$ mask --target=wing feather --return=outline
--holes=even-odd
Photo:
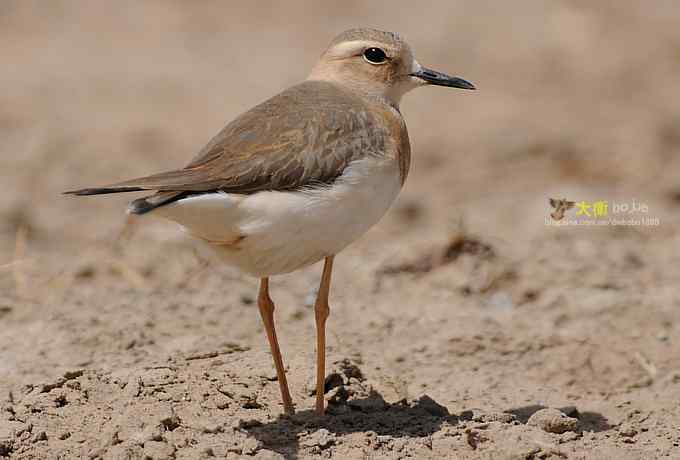
[[[308,81],[291,88],[246,112],[229,124],[209,142],[184,169],[162,173],[114,184],[105,188],[133,188],[162,191],[203,192],[217,190],[233,193],[247,194],[263,190],[288,190],[321,183],[329,183],[339,176],[351,161],[370,155],[383,154],[389,133],[383,123],[372,114],[364,100],[330,83]]]

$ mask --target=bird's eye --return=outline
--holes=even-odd
[[[382,64],[387,61],[387,57],[385,53],[382,49],[374,47],[366,49],[363,54],[364,59],[368,62],[372,64]]]

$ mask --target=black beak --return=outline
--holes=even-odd
[[[429,84],[448,87],[461,88],[459,89],[476,90],[475,86],[471,83],[459,77],[453,77],[446,74],[425,68],[421,68],[421,69],[409,75],[419,78]]]

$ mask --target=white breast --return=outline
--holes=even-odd
[[[152,213],[177,222],[191,235],[208,242],[226,262],[254,276],[261,277],[290,272],[316,262],[327,256],[336,254],[362,235],[384,215],[396,197],[401,187],[398,163],[393,159],[369,157],[351,163],[332,185],[287,192],[268,191],[247,195],[212,193],[190,197],[157,209]]]

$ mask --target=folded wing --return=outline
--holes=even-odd
[[[185,168],[130,180],[103,187],[77,190],[68,193],[79,195],[147,190],[159,191],[157,195],[136,200],[131,207],[131,212],[142,213],[192,194],[219,191],[240,194],[249,194],[265,190],[290,190],[332,183],[353,160],[384,152],[388,133],[382,124],[371,115],[363,100],[330,83],[309,81],[291,88],[246,112],[225,127]]]

